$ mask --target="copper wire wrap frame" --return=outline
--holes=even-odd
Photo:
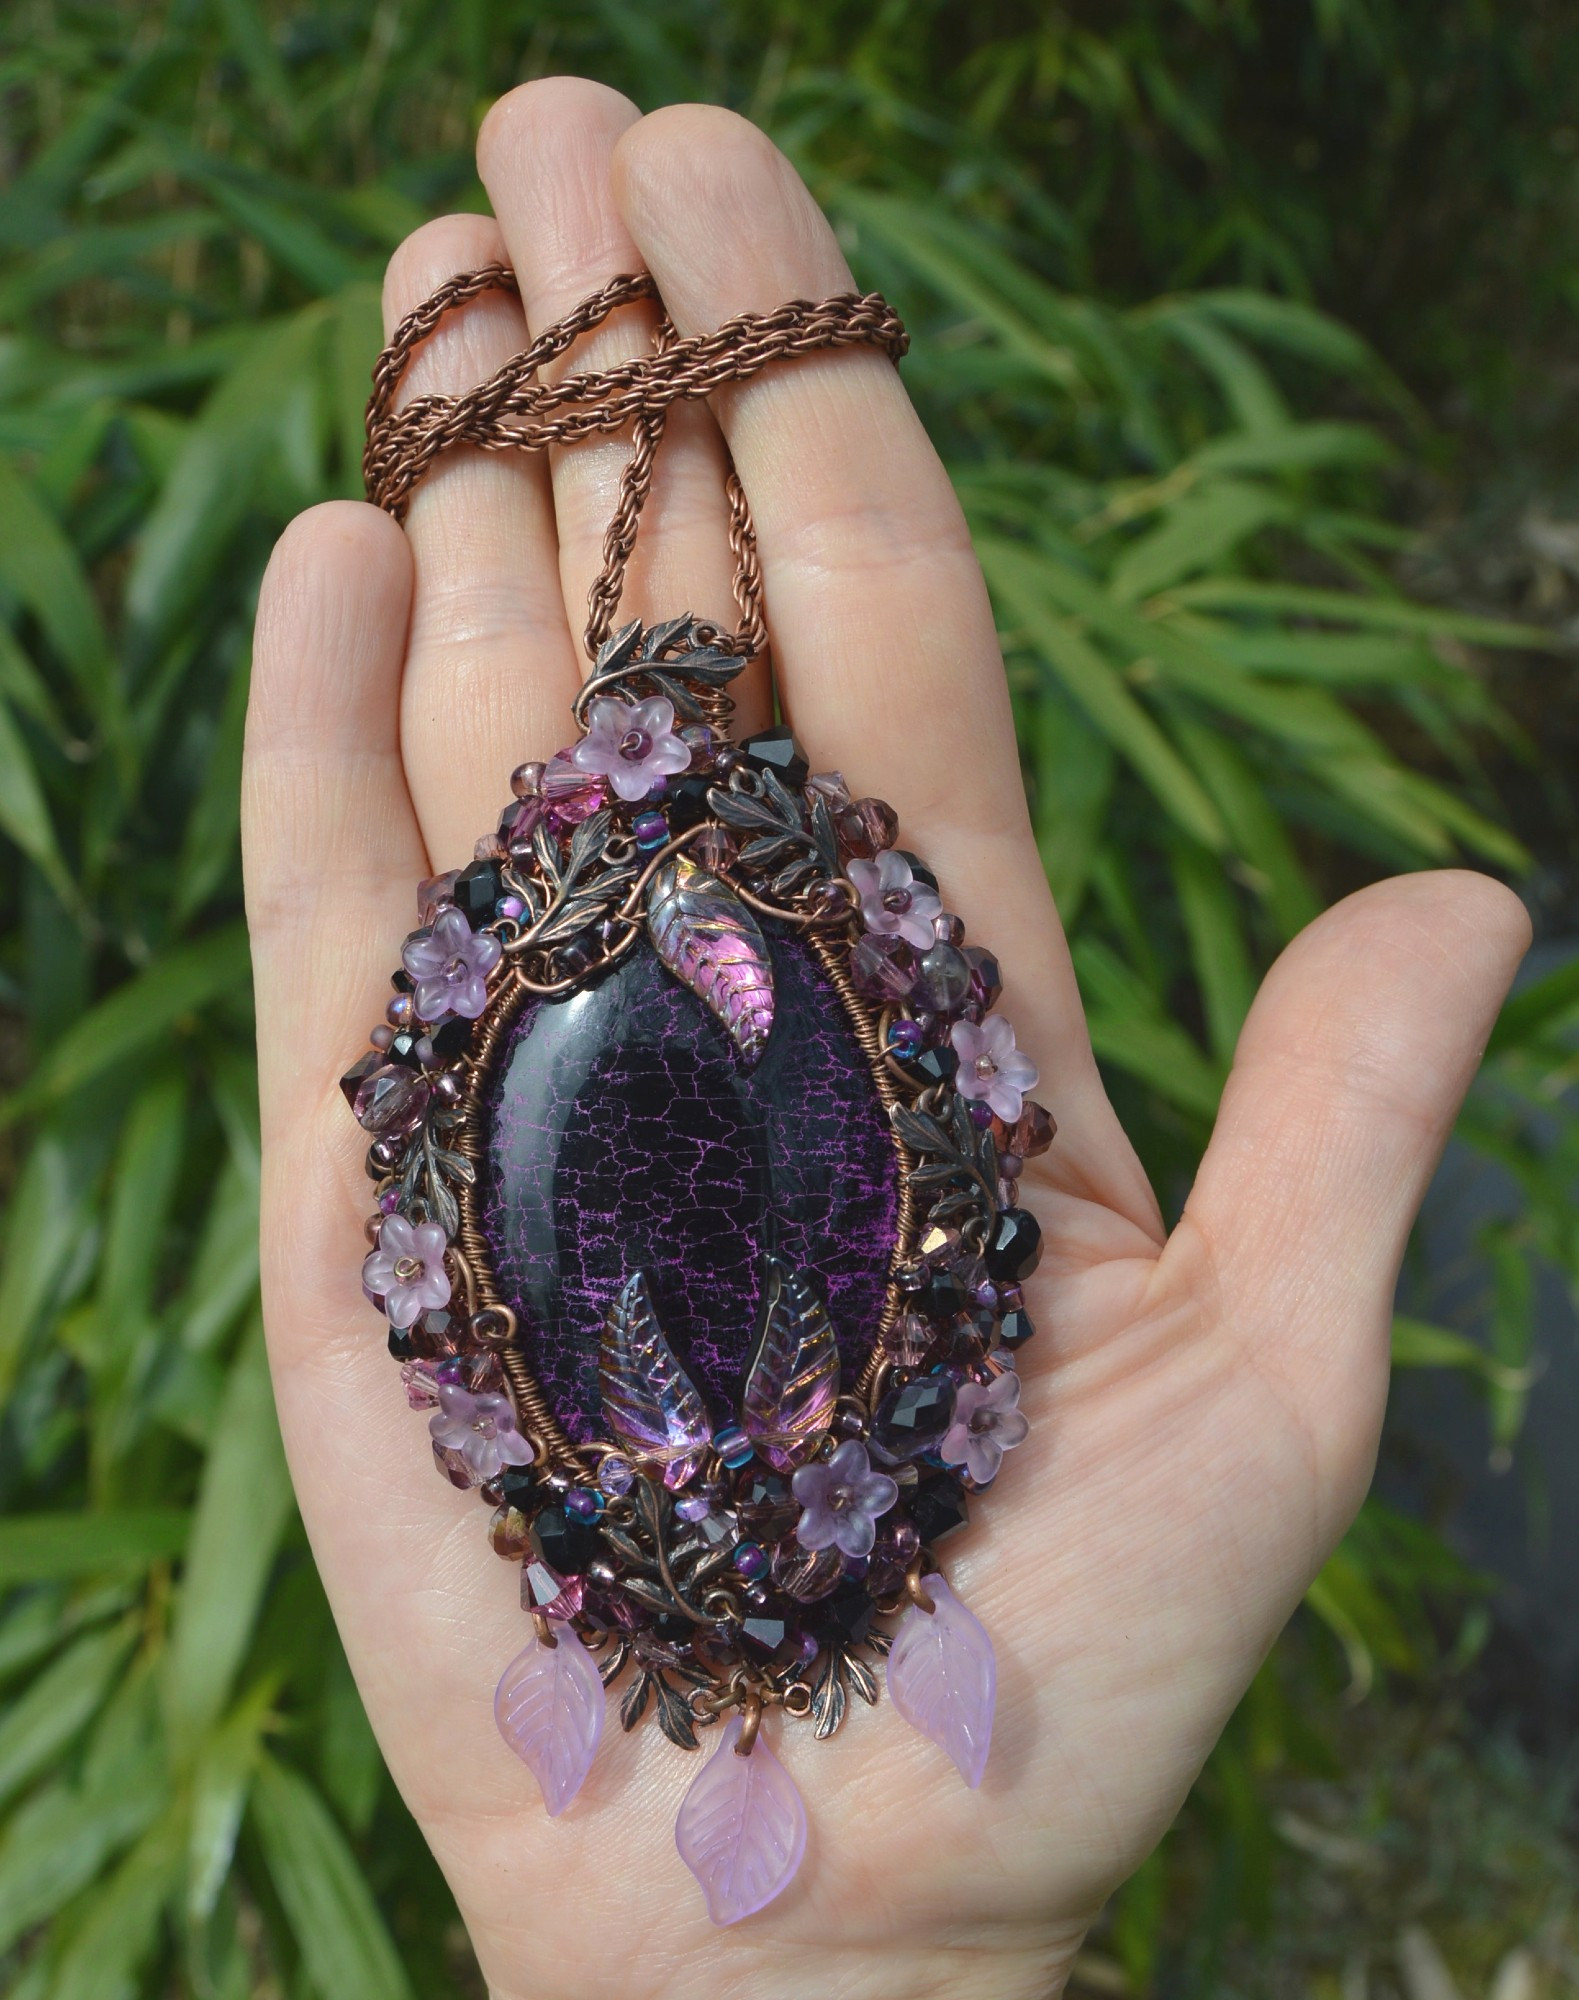
[[[596,1446],[580,1449],[560,1425],[524,1355],[515,1314],[499,1294],[481,1216],[481,1194],[486,1138],[483,1099],[510,1032],[524,1006],[544,996],[507,965],[478,1024],[471,1053],[465,1058],[461,1122],[455,1145],[472,1166],[474,1178],[457,1186],[459,1219],[454,1258],[475,1321],[491,1314],[509,1322],[505,1337],[488,1337],[484,1343],[499,1355],[521,1427],[548,1467],[594,1484]],[[880,1028],[881,1014],[856,991],[847,970],[848,936],[838,941],[812,927],[801,932],[840,1000],[885,1111],[905,1100],[888,1065]],[[853,1393],[869,1406],[886,1370],[885,1337],[903,1309],[903,1292],[894,1273],[912,1256],[917,1232],[917,1206],[911,1183],[914,1159],[890,1127],[899,1172],[896,1234],[882,1311]]]

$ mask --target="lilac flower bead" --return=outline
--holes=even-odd
[[[990,1015],[981,1024],[960,1020],[950,1031],[951,1042],[960,1062],[954,1085],[959,1094],[969,1100],[982,1101],[1006,1124],[1013,1124],[1021,1115],[1024,1098],[1037,1085],[1039,1073],[1032,1060],[1016,1047],[1014,1027],[1002,1016]]]
[[[516,1425],[514,1410],[507,1396],[495,1393],[473,1393],[457,1383],[440,1383],[438,1390],[440,1409],[430,1420],[429,1429],[436,1445],[459,1452],[479,1482],[497,1477],[506,1465],[521,1466],[532,1463],[536,1453]]]
[[[605,776],[621,799],[631,803],[649,796],[665,779],[686,769],[691,761],[691,748],[674,733],[674,710],[671,701],[659,696],[633,704],[611,695],[593,701],[589,707],[587,733],[571,750],[571,761],[581,771]]]
[[[886,850],[871,860],[851,860],[846,871],[860,898],[862,920],[868,933],[898,936],[921,952],[929,949],[936,941],[933,921],[942,908],[938,895],[916,880],[909,864],[896,850]]]
[[[1029,1431],[1028,1420],[1018,1408],[1021,1385],[1018,1375],[1011,1369],[997,1376],[989,1386],[967,1381],[957,1391],[953,1424],[944,1436],[938,1451],[945,1464],[962,1465],[977,1484],[986,1485],[997,1475],[1004,1452],[1022,1443]]]
[[[447,1306],[451,1296],[451,1283],[444,1261],[447,1237],[437,1223],[415,1225],[400,1215],[388,1215],[380,1226],[378,1247],[363,1261],[362,1278],[365,1289],[381,1301],[391,1324],[400,1329],[412,1327],[424,1312]]]
[[[827,1462],[803,1466],[792,1475],[793,1494],[803,1509],[796,1535],[802,1547],[813,1552],[834,1546],[848,1558],[869,1556],[876,1539],[876,1520],[895,1505],[899,1489],[894,1478],[872,1469],[864,1443],[852,1438],[841,1445]]]
[[[486,979],[503,955],[499,939],[488,931],[473,931],[466,915],[453,907],[442,910],[434,921],[430,936],[412,939],[403,950],[403,964],[414,983],[414,1008],[424,1022],[435,1023],[451,1015],[467,1019],[478,1019],[487,1007]]]

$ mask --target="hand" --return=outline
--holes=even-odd
[[[997,1738],[980,1793],[882,1705],[823,1745],[791,1727],[778,1736],[812,1823],[806,1866],[780,1904],[732,1932],[715,1932],[673,1850],[673,1816],[696,1767],[651,1729],[609,1734],[577,1809],[553,1825],[491,1721],[493,1680],[525,1640],[514,1572],[489,1553],[480,1505],[437,1479],[357,1282],[369,1183],[336,1081],[379,1017],[420,876],[467,860],[504,798],[510,768],[565,741],[587,599],[626,446],[604,438],[542,460],[456,451],[418,489],[406,534],[369,505],[317,507],[281,538],[260,603],[245,798],[248,898],[256,955],[265,1149],[264,1292],[279,1411],[307,1527],[357,1679],[392,1772],[452,1884],[493,1995],[571,1996],[1041,1996],[1057,1990],[1097,1908],[1158,1840],[1277,1631],[1355,1512],[1371,1472],[1385,1394],[1394,1276],[1422,1192],[1528,936],[1517,899],[1473,873],[1418,874],[1373,886],[1320,917],[1273,967],[1245,1027],[1209,1154],[1172,1235],[1101,1088],[1067,952],[1028,825],[994,621],[954,495],[889,362],[862,349],[786,365],[672,418],[624,609],[730,616],[721,431],[756,512],[780,697],[814,763],[893,803],[972,929],[1002,957],[1006,1011],[1040,1066],[1060,1137],[1025,1180],[1048,1245],[1028,1303],[1042,1330],[1022,1361],[1033,1440],[949,1554],[953,1580],[994,1636],[1001,1670]],[[419,229],[394,256],[385,292],[389,325],[455,272],[505,258],[522,294],[475,303],[420,353],[407,393],[468,387],[613,274],[646,265],[683,334],[853,282],[831,231],[786,161],[745,121],[713,107],[638,112],[597,84],[561,78],[514,91],[484,123],[479,166],[499,221],[457,215]],[[592,336],[576,364],[605,366],[646,343],[636,311]],[[745,688],[741,728],[768,718],[768,688]]]

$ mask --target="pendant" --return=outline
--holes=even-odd
[[[1039,1226],[1015,1198],[1023,1162],[1051,1144],[1053,1119],[1029,1097],[1038,1075],[1000,1014],[998,964],[943,907],[936,878],[899,839],[892,809],[809,767],[787,728],[729,741],[727,685],[745,663],[705,624],[682,618],[614,634],[575,706],[581,736],[547,764],[518,768],[500,822],[468,867],[423,883],[384,1022],[342,1086],[369,1144],[377,1201],[362,1277],[443,1475],[488,1503],[492,1547],[520,1570],[527,1643],[498,1681],[495,1718],[556,1816],[570,1805],[595,1760],[611,1689],[625,1730],[650,1717],[682,1749],[716,1746],[680,1805],[676,1841],[718,1924],[752,1915],[784,1890],[801,1863],[807,1816],[793,1781],[760,1732],[771,1710],[831,1736],[855,1697],[874,1703],[883,1658],[895,1709],[979,1785],[988,1754],[996,1682],[991,1638],[942,1578],[936,1553],[1026,1434],[1014,1354],[1033,1331],[1019,1288],[1040,1257]]]

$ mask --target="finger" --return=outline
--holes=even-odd
[[[247,726],[242,810],[247,902],[260,1024],[260,1083],[267,1135],[322,1100],[384,1005],[390,945],[410,923],[413,884],[426,872],[426,858],[403,774],[398,720],[400,681],[412,587],[411,555],[399,528],[376,508],[333,501],[301,515],[280,538],[265,576],[259,600]]]
[[[618,138],[641,117],[629,100],[601,84],[570,76],[527,83],[500,100],[489,113],[477,141],[479,167],[520,283],[527,324],[536,336],[613,277],[645,268],[613,198],[609,168]],[[618,618],[640,616],[648,622],[689,610],[729,630],[736,624],[725,490],[727,459],[715,419],[701,403],[681,403],[669,415]],[[603,544],[631,447],[628,437],[600,436],[550,454],[564,596],[569,627],[579,638],[586,621],[589,590],[603,563]],[[641,304],[621,310],[545,373],[550,377],[604,368],[650,349],[658,308]],[[741,729],[758,728],[768,719],[765,670],[737,689]]]
[[[416,489],[406,525],[416,560],[409,655],[402,700],[402,736],[411,792],[434,868],[465,864],[507,797],[508,774],[523,759],[550,756],[566,739],[566,713],[579,678],[558,582],[553,510],[546,469],[539,456],[455,447],[444,453]],[[400,398],[463,391],[488,377],[526,344],[525,320],[515,299],[495,293],[477,299],[448,317],[414,356]],[[386,330],[457,273],[504,260],[504,245],[491,218],[452,215],[429,224],[405,240],[390,263],[384,293]]]
[[[905,842],[922,849],[939,873],[945,896],[999,952],[1006,974],[1004,1005],[1043,1071],[1043,1092],[1061,1123],[1050,1171],[1060,1184],[1117,1208],[1161,1237],[1153,1196],[1107,1102],[1091,1054],[1072,968],[1030,832],[1003,667],[990,604],[954,492],[887,357],[855,348],[771,368],[713,400],[756,518],[779,693],[816,766],[841,768],[855,789],[884,796],[900,811]],[[682,333],[710,330],[735,314],[852,289],[853,281],[830,228],[787,160],[748,122],[714,107],[682,106],[652,114],[621,137],[612,172],[619,206]]]
[[[1353,895],[1318,919],[1287,949],[1268,976],[1243,1030],[1213,1138],[1184,1215],[1156,1273],[1162,1290],[1209,1288],[1213,1320],[1229,1341],[1243,1342],[1245,1365],[1271,1377],[1302,1420],[1318,1454],[1317,1486],[1334,1521],[1345,1524],[1369,1480],[1386,1389],[1390,1322],[1398,1268],[1418,1206],[1530,935],[1528,915],[1513,893],[1481,875],[1451,871],[1396,878]]]
[[[505,1794],[497,1756],[453,1696],[480,1658],[506,1659],[519,1642],[518,1594],[503,1564],[479,1565],[476,1500],[435,1479],[423,1438],[359,1288],[357,1244],[372,1194],[361,1161],[366,1146],[335,1085],[383,1011],[393,944],[412,922],[412,885],[425,871],[424,848],[403,777],[398,712],[414,564],[405,536],[388,516],[371,507],[336,501],[303,514],[281,537],[262,585],[255,640],[243,785],[243,839],[257,1001],[263,1136],[263,1286],[275,1396],[301,1509],[357,1675],[401,1784],[417,1797],[431,1755]],[[414,1706],[426,1720],[416,1733],[407,1726]]]

